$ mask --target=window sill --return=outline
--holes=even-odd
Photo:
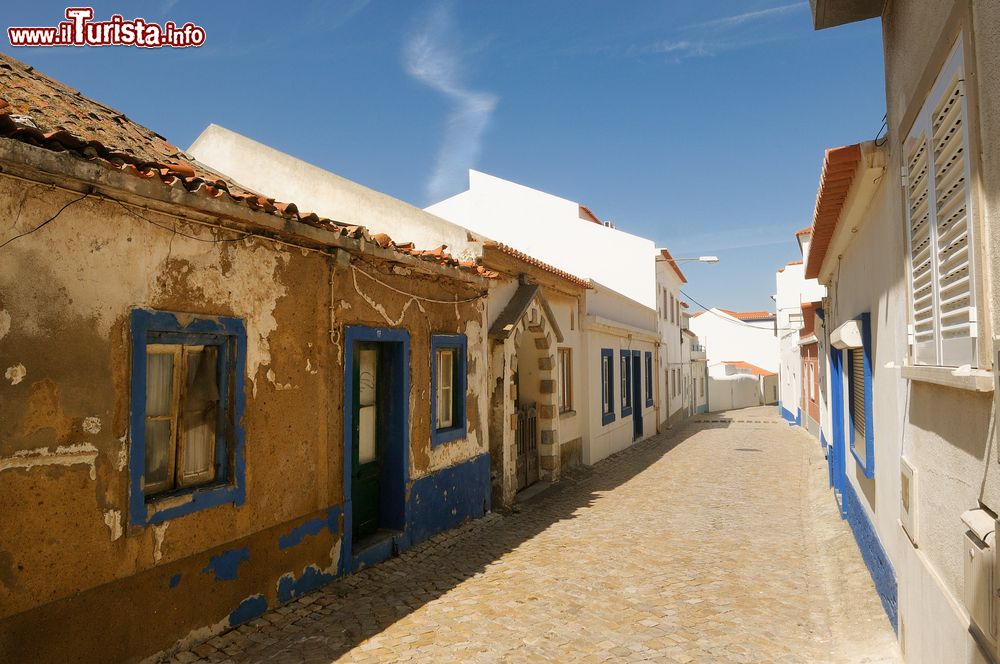
[[[994,391],[994,378],[990,371],[974,369],[967,375],[954,375],[954,369],[948,367],[926,366],[902,366],[900,375],[905,379],[930,383],[947,387],[983,393],[989,393]]]
[[[232,503],[238,506],[242,504],[243,500],[242,488],[232,484],[217,484],[194,488],[188,492],[169,495],[158,498],[152,496],[146,504],[146,517],[140,525],[155,525],[182,516],[228,503]]]
[[[572,409],[560,411],[559,415],[560,419],[574,417],[577,415],[576,411]]]
[[[467,434],[466,426],[460,426],[447,429],[433,430],[432,435],[431,444],[432,448],[451,442],[465,438]]]

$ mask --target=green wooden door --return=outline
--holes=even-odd
[[[354,542],[378,530],[382,441],[380,409],[381,393],[380,349],[377,343],[357,343],[354,348],[354,359],[352,431],[352,478],[353,532]]]

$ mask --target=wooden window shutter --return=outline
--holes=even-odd
[[[958,366],[965,364],[976,365],[977,323],[975,293],[970,164],[961,46],[959,40],[904,144],[906,194],[905,198],[908,226],[912,323],[910,341],[914,364]]]
[[[865,386],[865,362],[863,349],[859,348],[850,351],[851,373],[851,406],[850,413],[856,437],[865,440],[866,433]]]

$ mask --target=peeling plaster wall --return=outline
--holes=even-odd
[[[341,555],[343,326],[353,324],[385,326],[387,314],[411,333],[411,482],[487,453],[484,300],[461,304],[422,304],[360,277],[356,290],[348,267],[335,267],[332,257],[260,239],[220,242],[217,230],[148,211],[141,213],[159,226],[139,220],[113,202],[89,198],[67,208],[52,224],[3,248],[0,263],[0,367],[23,366],[19,380],[0,382],[0,541],[0,661],[126,661],[165,648],[194,630],[225,628],[337,575]],[[243,319],[247,328],[246,404],[243,422],[246,441],[246,501],[240,508],[228,503],[145,528],[128,525],[129,313],[135,306],[198,315],[225,315]],[[466,333],[469,339],[468,436],[431,451],[429,428],[429,334]],[[0,238],[50,217],[74,195],[0,176]],[[395,274],[385,262],[369,257],[360,266],[394,288],[437,299],[472,298],[485,286],[427,274]],[[231,574],[206,574],[213,557],[242,550]],[[295,546],[279,547],[279,537],[319,518]],[[132,639],[106,639],[106,624],[129,627]],[[61,639],[48,639],[53,624],[60,624]],[[157,621],[134,622],[156,610]]]

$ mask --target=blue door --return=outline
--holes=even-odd
[[[632,383],[631,387],[632,393],[633,415],[632,413],[633,425],[633,441],[641,438],[643,434],[643,423],[642,412],[644,404],[641,386],[641,379],[642,371],[640,351],[632,351],[631,361],[632,363],[632,372],[631,370]]]

